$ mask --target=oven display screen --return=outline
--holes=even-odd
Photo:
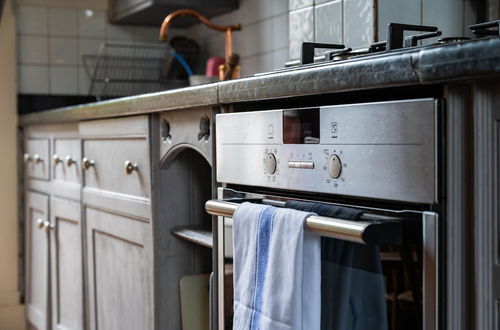
[[[319,124],[319,108],[308,108],[310,109],[288,110],[283,110],[283,140],[284,144],[319,144],[320,125]]]

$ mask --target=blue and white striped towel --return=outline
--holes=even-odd
[[[248,203],[243,203],[236,211],[233,218],[233,243],[234,309],[233,330],[319,330],[321,321],[321,258],[320,237],[310,233],[304,233],[304,222],[309,213],[288,209]]]

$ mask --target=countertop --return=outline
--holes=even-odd
[[[282,72],[264,74],[252,77],[148,94],[38,112],[20,116],[20,125],[26,125],[76,121],[156,112],[242,102],[274,99],[385,87],[431,84],[491,77],[500,75],[500,38],[484,38],[462,43],[427,47],[410,51],[382,53],[368,57],[358,57],[345,61]]]

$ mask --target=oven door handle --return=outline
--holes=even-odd
[[[319,234],[323,236],[363,244],[389,244],[400,245],[402,234],[401,221],[353,221],[316,215],[312,215],[306,218],[305,225],[306,229]],[[211,215],[231,218],[239,205],[238,203],[221,200],[208,200],[205,205],[205,210]]]

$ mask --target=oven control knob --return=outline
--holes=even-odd
[[[342,164],[340,159],[338,155],[334,154],[329,158],[328,163],[328,171],[331,177],[335,179],[337,179],[341,174],[342,168]]]
[[[275,155],[272,153],[270,153],[266,155],[265,160],[265,167],[269,175],[270,174],[274,174],[276,171],[277,163]]]

